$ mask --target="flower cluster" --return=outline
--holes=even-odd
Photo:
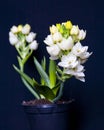
[[[11,45],[14,45],[21,56],[23,58],[24,58],[28,55],[30,51],[36,50],[38,48],[38,44],[36,40],[34,40],[36,36],[36,33],[32,32],[30,32],[31,28],[29,24],[25,24],[27,25],[22,26],[24,25],[12,26],[11,30],[10,28],[9,37],[9,41]]]
[[[88,48],[88,46],[82,46],[80,41],[84,39],[86,36],[86,31],[82,30],[84,29],[79,29],[78,25],[72,25],[71,21],[68,21],[61,24],[52,25],[50,28],[50,35],[47,36],[44,41],[45,44],[48,45],[46,48],[48,52],[50,55],[50,59],[55,60],[59,59],[60,60],[58,64],[58,66],[60,66],[64,68],[64,73],[69,75],[74,76],[78,79],[84,82],[85,81],[84,66],[81,64],[85,63],[88,58],[92,53],[87,52]]]

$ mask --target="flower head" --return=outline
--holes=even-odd
[[[58,66],[64,69],[63,73],[64,73],[63,75],[76,76],[74,77],[82,81],[85,81],[84,66],[81,65],[84,64],[92,53],[93,52],[89,53],[88,50],[88,46],[82,46],[81,41],[82,40],[84,40],[86,36],[86,30],[85,32],[82,28],[81,30],[78,25],[73,25],[71,21],[66,21],[68,22],[59,23],[50,27],[50,33],[43,42],[47,44],[47,47],[46,47],[51,59],[54,60],[55,60],[59,59]]]
[[[31,51],[36,50],[38,48],[38,44],[36,40],[35,41],[36,33],[32,32],[30,32],[31,27],[30,26],[29,24],[25,24],[25,25],[12,26],[11,30],[10,28],[9,36],[9,40],[10,44],[15,46],[18,52],[21,57],[21,58],[25,59],[24,58],[29,56],[27,55],[29,55]]]

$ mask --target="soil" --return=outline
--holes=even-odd
[[[37,105],[41,105],[50,104],[54,104],[54,103],[46,99],[39,99],[37,100],[36,98],[35,100],[25,101],[22,102],[22,105],[31,105],[32,106]],[[74,100],[67,100],[69,101],[62,100],[58,100],[60,101],[55,102],[55,104],[65,104],[70,103]]]

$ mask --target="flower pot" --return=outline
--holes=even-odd
[[[51,104],[46,104],[33,106],[29,105],[23,105],[24,110],[27,116],[28,122],[29,122],[30,130],[70,130],[70,119],[69,121],[70,117],[69,112],[70,110],[71,102],[66,102],[68,103]]]

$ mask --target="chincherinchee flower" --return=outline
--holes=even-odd
[[[88,48],[88,46],[82,46],[80,42],[78,42],[73,46],[72,51],[72,53],[78,57],[83,60],[87,59],[92,53],[87,52]]]
[[[74,68],[72,69],[65,69],[65,72],[63,72],[69,75],[76,76],[74,77],[81,81],[85,82],[85,78],[83,77],[85,77],[84,70],[84,66],[83,66],[79,64]]]
[[[58,65],[64,68],[75,68],[78,64],[77,57],[71,53],[67,54],[69,55],[63,55],[61,59],[61,62],[58,63]]]
[[[49,58],[53,59],[53,60],[58,58],[60,51],[60,47],[59,49],[58,45],[54,44],[54,45],[46,47],[47,50],[51,57]]]
[[[54,43],[53,38],[52,40],[52,35],[49,35],[45,38],[44,43],[48,45],[48,46],[52,46]]]
[[[73,45],[73,40],[71,36],[70,35],[68,39],[63,38],[63,40],[59,43],[57,43],[61,50],[68,50],[72,49],[72,48],[74,44]]]
[[[85,31],[81,29],[80,31],[79,29],[79,33],[77,38],[79,39],[77,40],[81,40],[85,39],[86,35],[86,31]]]

